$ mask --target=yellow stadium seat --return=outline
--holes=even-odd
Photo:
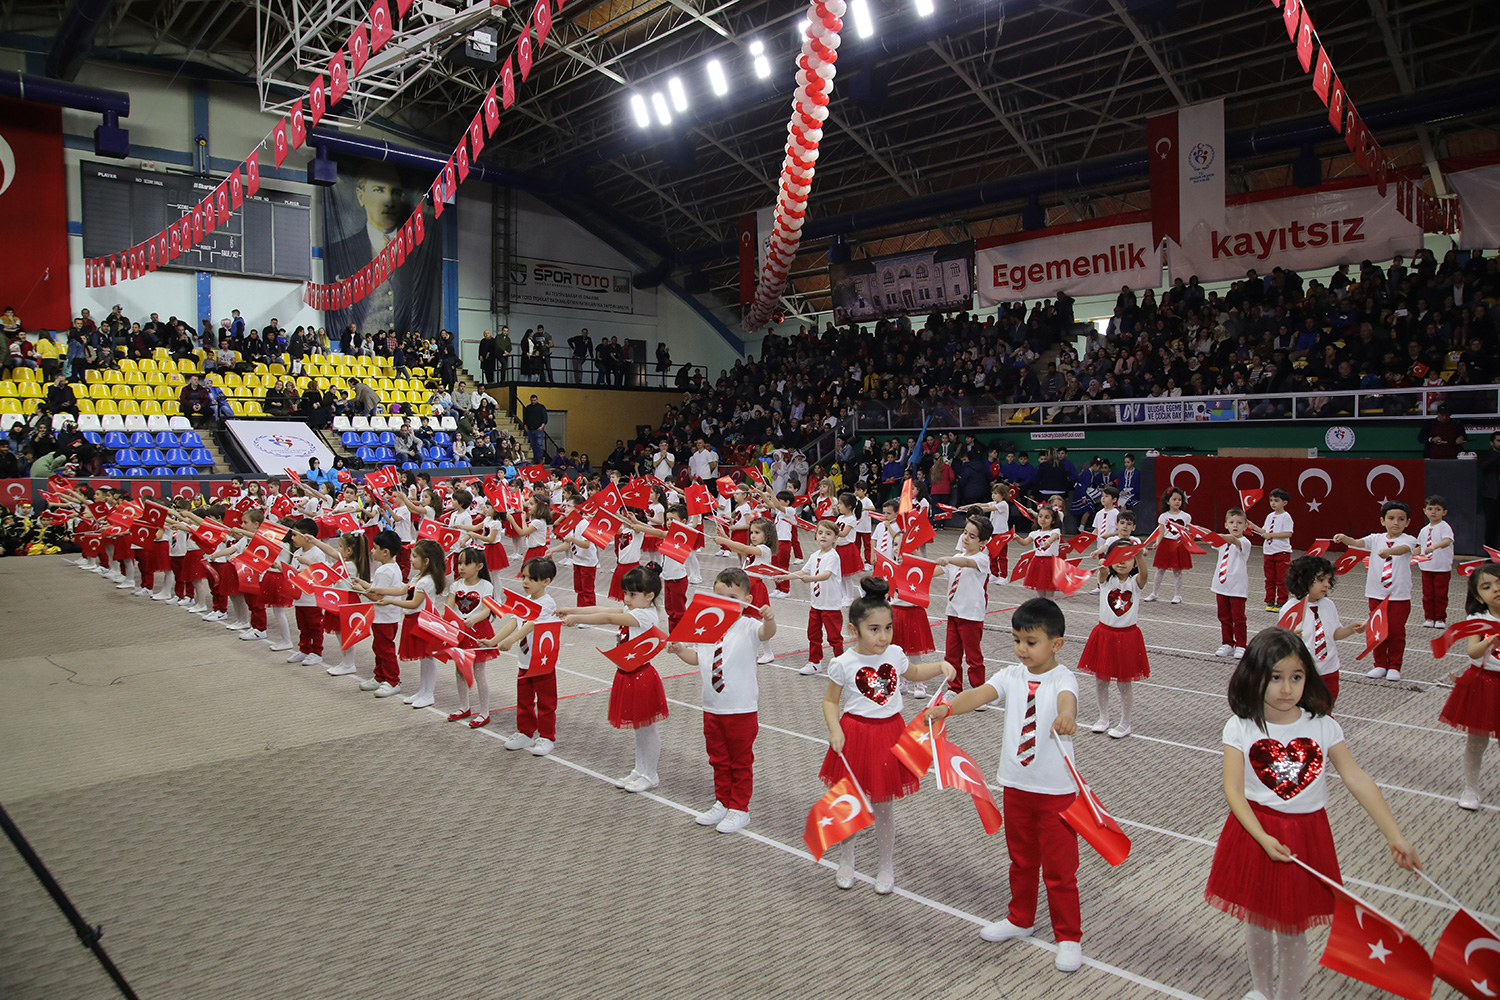
[[[165,383],[165,376],[157,371],[153,370],[145,373],[143,376],[146,384],[155,385],[159,385]]]
[[[224,385],[228,387],[238,387],[242,384],[241,377],[237,372],[227,372],[222,376]]]
[[[279,377],[287,375],[287,367],[279,362],[269,365],[269,373]]]
[[[140,415],[141,412],[139,403],[132,399],[118,401],[119,413],[122,415]]]
[[[128,399],[132,398],[132,394],[131,387],[123,383],[110,385],[110,396],[118,400]]]
[[[129,358],[120,358],[118,362],[119,369],[123,372],[131,372],[137,370],[136,360]]]
[[[41,398],[43,394],[39,383],[27,382],[17,383],[17,395],[22,398]]]
[[[137,363],[137,369],[143,372],[156,372],[158,369],[155,359],[140,359]]]
[[[186,380],[181,373],[173,372],[165,375],[165,380],[168,385],[179,388],[185,384]]]
[[[94,402],[94,410],[97,415],[118,415],[119,411],[118,406],[115,401],[108,399],[96,399]]]
[[[24,367],[13,368],[14,378],[19,381],[40,382],[40,375],[38,370]]]
[[[153,358],[159,361],[170,361],[170,352],[165,347],[158,347],[153,350]]]
[[[40,404],[40,399],[27,397],[21,401],[23,414],[28,415],[34,414],[37,410]]]
[[[140,411],[142,415],[163,415],[162,404],[155,400],[147,400],[140,403]]]
[[[180,387],[176,386],[163,384],[154,387],[154,397],[159,400],[174,400],[180,398]]]
[[[99,399],[109,398],[109,388],[104,382],[96,382],[86,387],[90,398]]]
[[[190,360],[185,358],[177,361],[177,371],[184,373],[201,372],[201,361],[197,360]]]
[[[124,380],[123,374],[119,371],[110,369],[103,372],[103,381],[112,384],[123,384]]]
[[[18,394],[16,384],[9,380],[0,382],[0,397],[8,397],[15,398]]]
[[[86,397],[80,397],[76,400],[80,414],[96,414],[97,412],[94,405],[94,401]]]
[[[253,399],[247,399],[239,408],[241,415],[249,417],[261,417],[265,415],[259,403]]]

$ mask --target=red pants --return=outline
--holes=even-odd
[[[1039,871],[1045,881],[1054,936],[1059,941],[1081,941],[1081,912],[1076,877],[1079,861],[1077,835],[1062,817],[1062,813],[1075,799],[1075,794],[1045,795],[1007,787],[1003,789],[1004,828],[1010,861],[1009,874],[1011,897],[1008,916],[1011,923],[1020,927],[1033,927],[1037,911]]]
[[[754,742],[758,733],[758,714],[754,712],[735,714],[719,714],[704,712],[704,733],[708,757],[713,770],[715,795],[716,801],[732,810],[747,811],[753,788]]]
[[[1265,600],[1267,604],[1283,605],[1289,597],[1285,582],[1286,576],[1290,563],[1290,552],[1282,552],[1263,555],[1263,565],[1265,580]]]
[[[258,594],[245,593],[244,595],[250,615],[251,628],[262,632],[266,630],[267,622],[266,606]]]
[[[955,667],[958,673],[948,687],[955,692],[963,690],[964,673],[962,667],[965,655],[967,655],[969,688],[976,688],[984,685],[986,679],[981,645],[983,622],[948,616],[947,621],[947,630],[944,659]]]
[[[212,607],[215,612],[226,612],[228,607],[228,599],[216,582],[216,576],[209,576],[210,591],[212,598]]]
[[[800,541],[799,533],[797,529],[793,528],[791,540],[790,542],[793,556],[798,559],[802,559],[804,555]]]
[[[533,677],[517,677],[517,730],[525,735],[555,740],[556,733],[557,683],[555,671]]]
[[[399,623],[372,623],[372,641],[375,660],[374,677],[377,681],[399,686],[400,680],[399,663],[396,650],[396,641]]]
[[[1406,642],[1406,626],[1410,613],[1411,601],[1389,600],[1389,631],[1387,641],[1377,646],[1372,655],[1374,666],[1398,670],[1402,667]],[[1372,614],[1382,601],[1372,598],[1367,598],[1369,608]]]
[[[1320,675],[1330,693],[1333,702],[1336,702],[1339,691],[1339,672],[1335,672]]]
[[[411,570],[410,562],[410,558],[412,543],[402,543],[400,550],[393,554],[397,564],[401,571],[403,581],[409,579]]]
[[[1420,571],[1424,620],[1432,620],[1446,624],[1447,610],[1451,572],[1447,571],[1437,572]]]
[[[1239,648],[1246,646],[1247,640],[1246,605],[1247,598],[1215,594],[1217,605],[1217,613],[1221,628],[1221,641],[1225,644]]]
[[[872,532],[856,532],[856,544],[860,545],[863,556],[864,562],[867,566],[872,564]]]
[[[779,540],[776,550],[772,557],[772,565],[785,572],[789,567],[792,554],[791,540]],[[790,581],[784,579],[775,583],[776,589],[779,593],[786,594],[790,592]]]
[[[669,626],[669,632],[675,628],[685,613],[686,603],[686,594],[688,582],[686,577],[664,581],[664,607],[667,614]]]
[[[844,642],[842,633],[843,618],[840,610],[819,610],[814,608],[809,611],[808,627],[807,631],[809,643],[809,662],[820,665],[823,658],[822,641],[825,630],[834,656],[841,655],[844,651]]]
[[[596,605],[596,566],[583,566],[573,565],[573,578],[577,603],[577,607],[590,607]]]
[[[990,552],[990,571],[992,576],[1002,578],[1008,576],[1008,552],[1006,547],[1001,547],[998,552]]]
[[[170,569],[173,574],[174,593],[179,599],[191,595],[192,589],[192,584],[183,580],[183,570],[184,556],[169,556]]]
[[[299,636],[299,651],[305,654],[321,656],[324,643],[324,614],[321,608],[313,606],[295,606],[294,610]]]

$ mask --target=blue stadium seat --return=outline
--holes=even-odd
[[[199,471],[191,466],[186,466],[177,468],[176,474],[180,476],[186,476],[191,477],[199,475]]]
[[[341,442],[344,447],[349,448],[357,448],[361,445],[360,432],[348,431],[341,434]]]
[[[147,471],[143,468],[137,467],[132,467],[126,470],[126,475],[132,477],[143,477],[147,475]]]
[[[361,447],[356,451],[356,456],[361,462],[368,463],[373,463],[378,460],[376,457],[376,449],[369,447]]]
[[[167,461],[162,451],[153,447],[144,449],[140,451],[140,465],[160,465]]]
[[[394,433],[387,431],[379,433],[378,438],[379,445],[384,446],[392,446],[394,443]]]
[[[166,461],[175,465],[187,465],[190,461],[187,451],[180,448],[175,447],[168,449],[165,453]]]
[[[194,431],[189,431],[179,434],[178,442],[181,447],[190,449],[203,447],[203,443],[199,434]]]
[[[444,460],[437,463],[437,467],[442,468],[455,468],[454,463],[451,461]]]
[[[395,457],[393,449],[389,447],[382,446],[375,449],[376,455],[378,461],[388,462],[393,461]]]
[[[472,463],[468,460],[455,458],[452,464],[456,467],[463,468],[472,468]]]
[[[147,449],[155,447],[155,443],[151,434],[143,431],[138,431],[130,434],[129,441],[130,447],[138,449]]]
[[[126,467],[133,466],[139,466],[141,463],[140,455],[133,449],[129,448],[121,448],[116,452],[115,460],[118,465]]]
[[[96,447],[102,445],[103,439],[101,433],[90,431],[82,432],[84,438]]]
[[[401,470],[415,470],[419,467],[415,463],[408,461],[400,465]]]
[[[150,474],[154,476],[165,476],[169,477],[173,475],[173,468],[166,466],[152,467]]]
[[[156,433],[154,441],[155,446],[163,449],[174,448],[178,447],[179,443],[177,435],[168,431]]]
[[[452,442],[451,436],[445,432],[435,432],[433,435],[433,441],[435,445],[446,446],[450,446]]]
[[[195,466],[214,466],[214,462],[213,455],[205,448],[200,447],[192,450],[188,455],[187,461]]]
[[[105,433],[103,439],[103,446],[108,449],[112,450],[116,450],[129,447],[129,440],[126,434],[120,431],[111,431]]]
[[[380,443],[378,435],[372,431],[365,431],[360,434],[360,444],[367,446],[375,446]]]
[[[107,466],[104,470],[105,476],[118,477],[122,476],[126,473],[121,468],[114,466]]]

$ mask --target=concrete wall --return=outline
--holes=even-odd
[[[637,424],[659,425],[667,406],[681,404],[681,393],[671,392],[577,389],[522,385],[518,390],[521,406],[525,406],[533,392],[550,412],[565,414],[566,433],[560,443],[565,450],[588,454],[596,470],[613,450],[617,440],[629,441],[635,437]],[[508,407],[508,393],[496,389],[492,394],[503,411]]]

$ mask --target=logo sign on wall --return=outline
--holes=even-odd
[[[1234,401],[1198,400],[1194,401],[1166,400],[1159,402],[1116,404],[1116,414],[1118,422],[1145,423],[1167,422],[1171,423],[1225,421],[1237,419]]]
[[[515,257],[510,272],[512,301],[526,304],[632,315],[635,311],[631,271],[595,265],[525,257]]]
[[[973,243],[963,243],[919,252],[885,256],[830,265],[829,274],[836,322],[863,322],[910,313],[927,314],[935,310],[949,311],[970,308],[972,304]]]
[[[280,475],[287,468],[302,470],[308,468],[308,459],[319,458],[321,468],[330,469],[335,456],[313,430],[303,423],[295,421],[227,420],[226,427],[234,435],[250,460],[263,472]]]

